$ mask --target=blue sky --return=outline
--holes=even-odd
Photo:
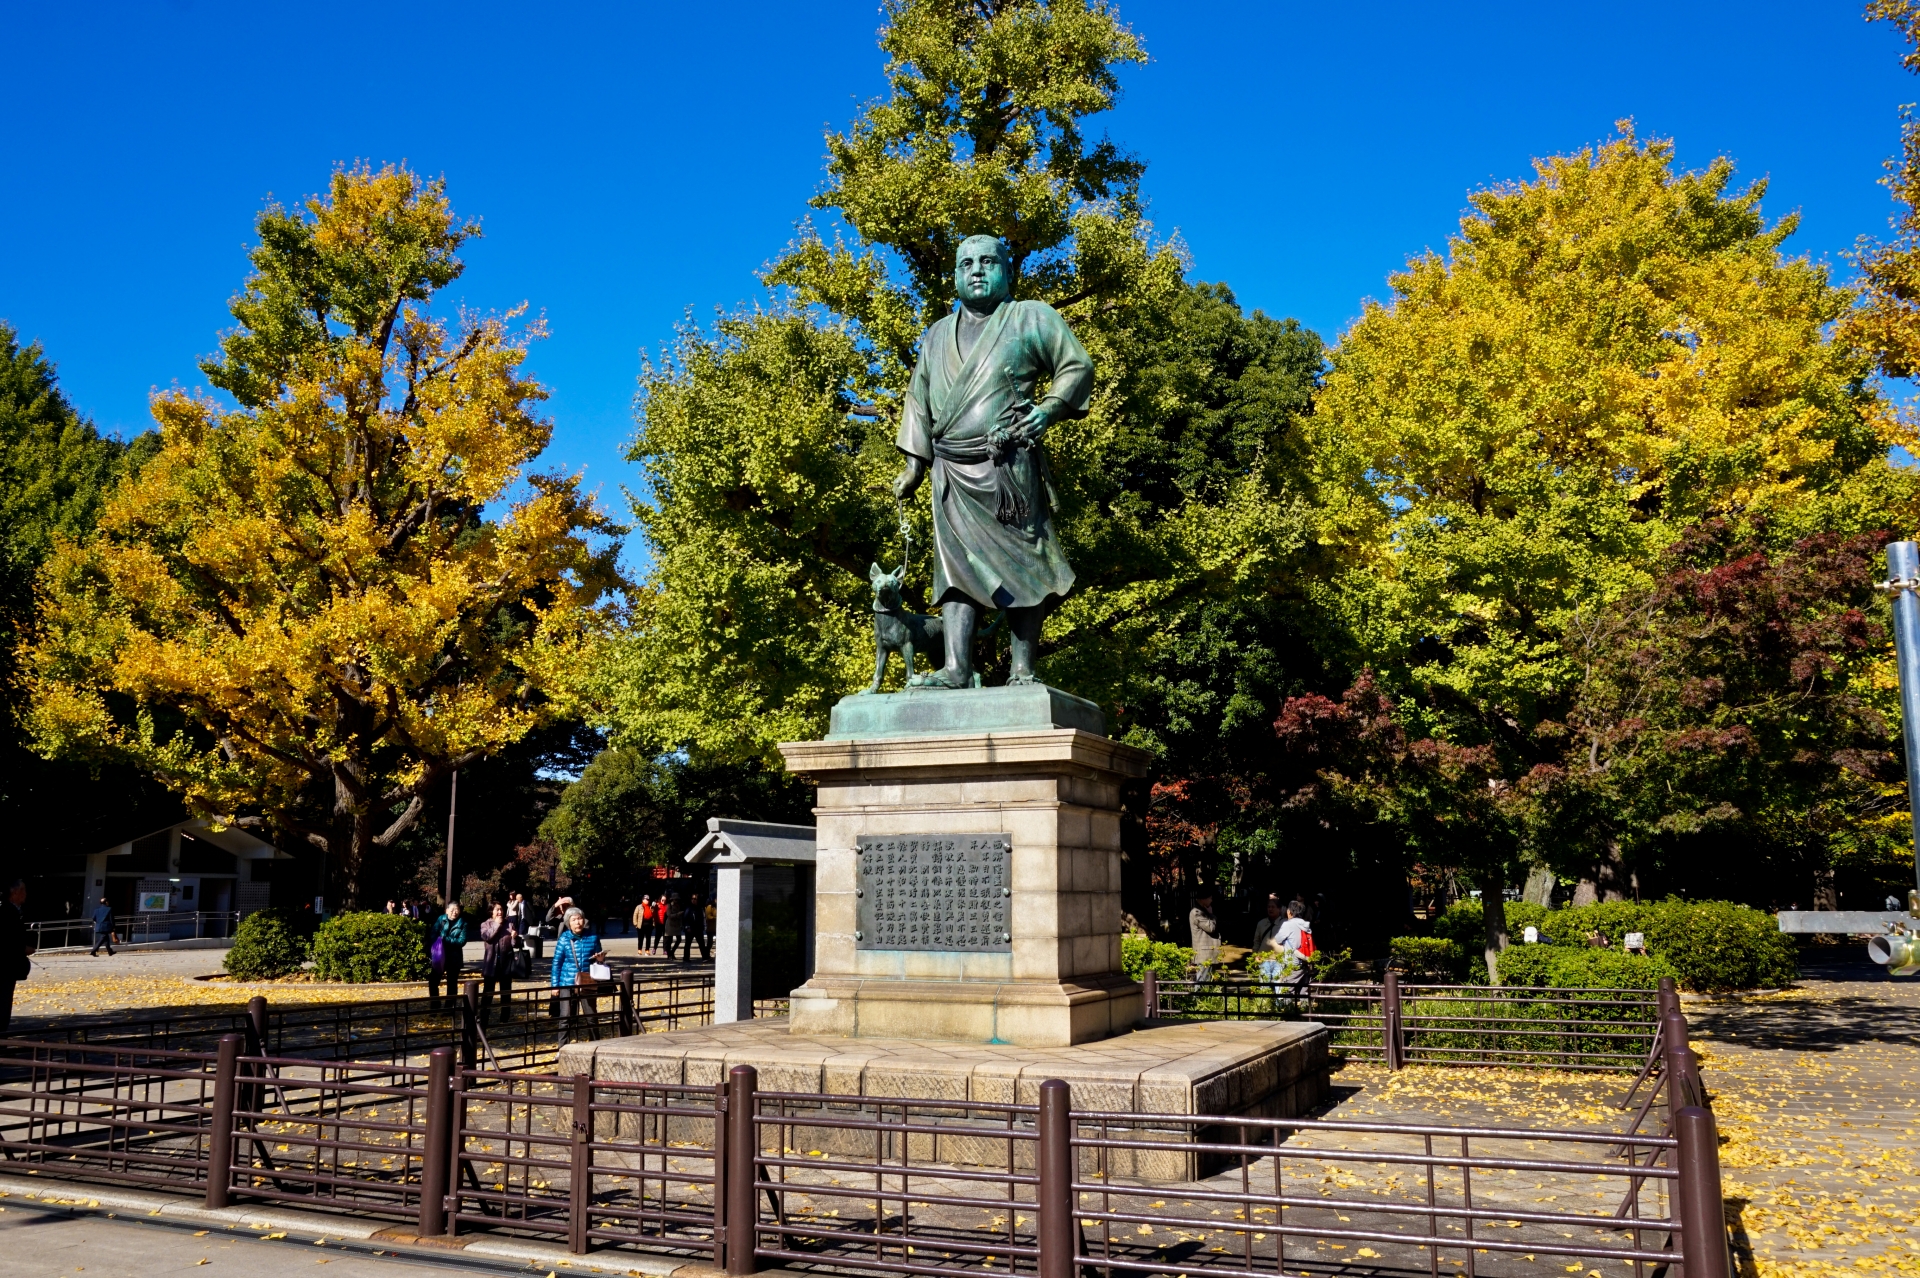
[[[582,470],[613,506],[634,472],[622,459],[641,354],[664,345],[690,307],[698,320],[756,296],[756,269],[786,244],[821,178],[822,135],[884,89],[871,1],[611,5],[154,3],[38,5],[10,0],[4,21],[13,53],[0,88],[12,145],[0,175],[0,316],[47,348],[73,401],[108,431],[145,430],[151,388],[200,383],[195,360],[213,349],[242,277],[252,220],[269,193],[288,202],[320,189],[336,162],[400,160],[447,179],[456,208],[485,225],[455,292],[466,305],[493,310],[526,301],[552,328],[530,362],[554,392],[552,465]],[[1643,135],[1673,136],[1687,168],[1726,153],[1746,178],[1769,177],[1768,214],[1803,213],[1791,250],[1835,263],[1860,235],[1883,234],[1892,206],[1876,179],[1898,144],[1899,106],[1920,96],[1891,28],[1863,23],[1856,3],[1327,5],[1130,0],[1119,7],[1154,59],[1125,73],[1126,97],[1104,127],[1149,164],[1145,185],[1157,227],[1188,242],[1198,278],[1228,281],[1245,306],[1296,317],[1332,339],[1408,254],[1443,245],[1472,187],[1528,175],[1532,157],[1580,148],[1632,115]]]

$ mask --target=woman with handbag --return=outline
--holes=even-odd
[[[563,927],[555,942],[549,980],[554,991],[551,1009],[559,1022],[558,1047],[567,1044],[572,1018],[579,1004],[584,1003],[591,1034],[597,976],[593,968],[603,963],[606,957],[597,935],[589,930],[585,914],[576,907],[568,907],[563,917]],[[600,972],[609,974],[608,969],[601,967]]]
[[[467,922],[461,917],[459,902],[448,902],[442,916],[434,921],[429,948],[430,971],[429,976],[430,1008],[439,1008],[440,989],[443,983],[450,999],[457,991],[458,978],[464,962],[464,947],[468,940]]]
[[[496,987],[502,998],[502,1022],[512,1020],[512,986],[514,955],[519,938],[504,905],[497,903],[492,907],[491,917],[480,925],[480,938],[485,947],[483,958],[483,985],[481,1016],[484,1023],[489,1015]]]

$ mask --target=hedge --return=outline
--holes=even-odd
[[[1125,975],[1132,981],[1142,981],[1147,970],[1152,969],[1161,981],[1182,981],[1188,979],[1192,962],[1192,952],[1190,948],[1162,942],[1155,942],[1142,934],[1128,933],[1121,937],[1122,964]]]
[[[235,933],[234,942],[223,962],[224,969],[232,977],[242,980],[273,979],[299,970],[306,957],[304,945],[282,912],[270,909],[254,912],[241,920]]]
[[[339,915],[320,926],[312,945],[316,975],[322,979],[355,983],[401,982],[423,980],[429,972],[426,924],[401,915],[378,912],[352,912]]]
[[[1447,983],[1459,980],[1464,976],[1467,964],[1466,951],[1460,943],[1445,937],[1395,937],[1390,942],[1390,960],[1395,968],[1411,979],[1436,983]]]
[[[1526,926],[1536,926],[1542,941],[1553,948],[1590,949],[1586,936],[1597,931],[1617,949],[1629,932],[1642,932],[1651,955],[1666,960],[1681,987],[1698,992],[1785,986],[1797,977],[1793,939],[1779,931],[1774,916],[1750,907],[1723,901],[1692,902],[1670,899],[1657,902],[1610,902],[1557,909],[1521,902],[1506,904],[1509,935],[1517,940]],[[1454,903],[1434,924],[1435,935],[1459,942],[1469,954],[1485,944],[1481,902],[1469,899]],[[1503,955],[1503,977],[1509,984],[1518,982]],[[1531,948],[1518,944],[1507,952]]]
[[[1680,979],[1669,961],[1658,955],[1641,956],[1612,949],[1524,944],[1510,947],[1499,956],[1503,985],[1590,989],[1657,989],[1661,978]]]

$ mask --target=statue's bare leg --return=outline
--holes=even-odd
[[[971,653],[978,616],[978,607],[969,600],[950,600],[942,606],[946,664],[942,669],[914,678],[913,683],[917,686],[956,688],[971,688],[973,676]]]
[[[1008,681],[1010,685],[1030,684],[1035,682],[1035,660],[1043,622],[1047,609],[1042,606],[1010,608],[1006,611],[1010,632],[1010,669]]]

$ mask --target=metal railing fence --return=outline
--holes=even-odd
[[[409,1221],[425,1237],[486,1228],[563,1239],[572,1252],[625,1246],[706,1258],[738,1275],[772,1264],[803,1264],[847,1272],[1072,1278],[1090,1268],[1109,1278],[1180,1272],[1192,1278],[1274,1278],[1315,1264],[1361,1271],[1487,1274],[1623,1263],[1639,1274],[1679,1261],[1687,1278],[1728,1278],[1714,1122],[1677,1006],[1663,1012],[1656,1051],[1621,1103],[1637,1110],[1620,1132],[1075,1110],[1069,1084],[1049,1079],[1007,1103],[759,1091],[753,1066],[736,1066],[718,1088],[460,1067],[460,1047],[435,1047],[425,1067],[249,1054],[242,1033],[223,1036],[212,1054],[21,1042],[0,1043],[0,1157],[52,1178],[202,1189],[209,1206],[270,1199]],[[1658,1107],[1663,1131],[1641,1130]]]
[[[124,914],[116,917],[113,931],[119,938],[116,945],[128,945],[179,939],[227,939],[233,936],[239,920],[239,912],[230,910]],[[38,920],[27,924],[30,944],[34,953],[86,949],[93,947],[94,926],[91,919]]]
[[[553,1012],[554,991],[545,985],[516,984],[507,996],[490,995],[470,979],[457,995],[271,1006],[264,997],[254,997],[245,1008],[200,1012],[173,1009],[151,1016],[116,1015],[68,1018],[26,1031],[37,1038],[55,1037],[75,1045],[211,1052],[225,1035],[242,1034],[248,1054],[400,1064],[420,1060],[435,1046],[459,1046],[466,1066],[523,1067],[553,1060],[563,1027]],[[604,1038],[690,1027],[711,1022],[712,978],[695,975],[641,976],[629,968],[572,1007],[565,1030],[570,1038]]]
[[[1166,981],[1149,972],[1144,983],[1149,1019],[1305,1019],[1327,1024],[1332,1052],[1387,1064],[1482,1065],[1628,1073],[1641,1068],[1651,1051],[1661,1009],[1661,991],[1498,986],[1408,985],[1389,971],[1381,983],[1312,983],[1293,986],[1252,981]]]

